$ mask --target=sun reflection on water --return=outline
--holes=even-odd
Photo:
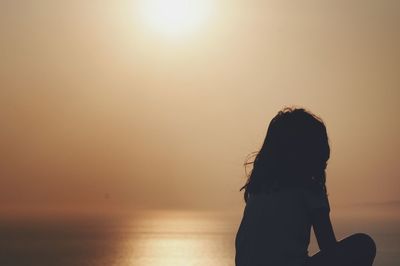
[[[177,212],[156,212],[142,216],[133,222],[131,236],[126,247],[124,256],[128,256],[129,265],[142,266],[170,266],[191,265],[195,266],[200,265],[216,266],[233,265],[234,251],[233,233],[234,229],[234,224],[227,224],[226,221],[212,215],[206,214],[201,214]]]

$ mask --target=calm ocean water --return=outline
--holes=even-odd
[[[166,211],[141,212],[125,218],[77,218],[71,219],[59,218],[33,218],[27,217],[15,219],[9,217],[0,220],[0,265],[4,266],[25,265],[85,266],[90,265],[108,266],[112,265],[119,266],[182,266],[223,266],[234,265],[234,240],[241,213],[229,214],[221,214],[201,212]],[[351,233],[358,232],[367,232],[375,238],[378,248],[375,266],[395,266],[400,265],[400,227],[397,219],[377,216],[371,217],[345,218],[334,218],[334,224],[336,233],[339,239]],[[310,246],[310,255],[318,250],[314,238]]]

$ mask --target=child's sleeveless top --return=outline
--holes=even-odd
[[[310,213],[319,208],[326,208],[329,212],[330,208],[326,195],[322,192],[315,192],[309,189],[297,187],[285,188],[266,194],[257,194],[249,197],[237,235],[235,244],[236,248],[236,266],[300,266],[304,264],[308,254],[308,247],[310,240],[310,229],[311,231]]]

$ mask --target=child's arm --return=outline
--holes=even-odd
[[[311,216],[313,229],[319,246],[320,250],[324,250],[329,248],[335,245],[337,241],[333,230],[329,215],[329,211],[325,208],[321,208],[314,211],[313,212]]]

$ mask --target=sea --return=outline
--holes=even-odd
[[[4,216],[0,217],[0,266],[7,266],[105,266],[234,266],[235,249],[234,244],[235,235],[242,215],[241,211],[199,211],[177,210],[143,210],[121,215],[84,215],[66,216],[60,215]],[[340,239],[353,233],[362,232],[370,234],[375,240],[377,247],[377,254],[374,266],[400,266],[400,221],[396,215],[368,214],[358,214],[350,210],[345,210],[341,216],[332,217],[337,238]],[[318,247],[313,236],[309,248],[310,255],[318,251]]]

